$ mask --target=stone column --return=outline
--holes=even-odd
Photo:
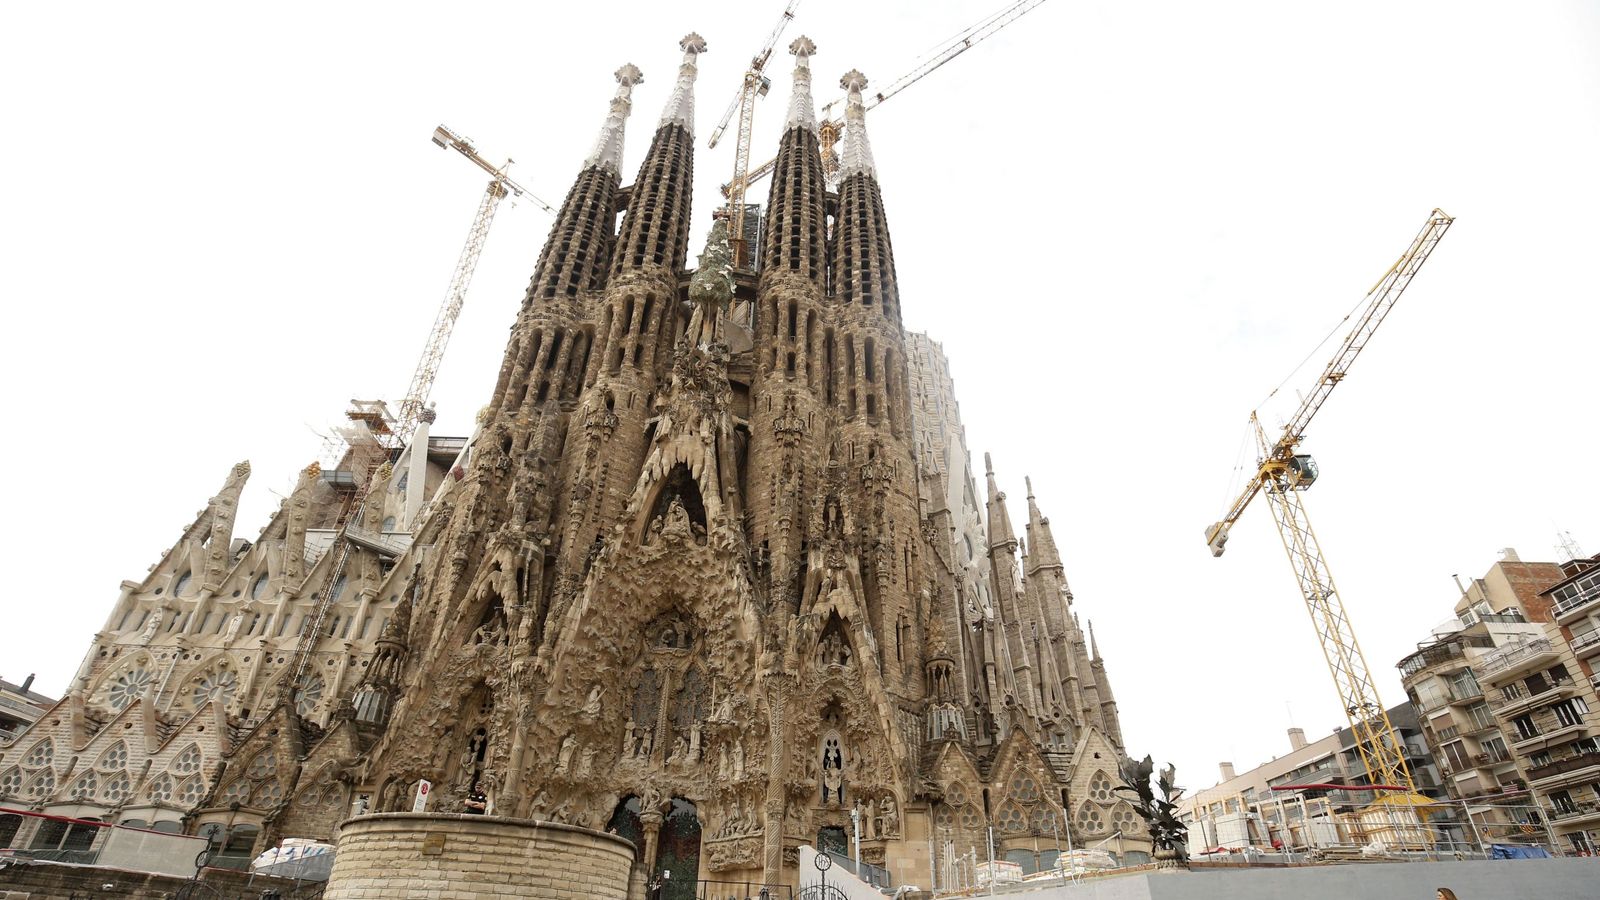
[[[659,809],[643,809],[640,816],[644,832],[645,844],[640,857],[647,881],[653,876],[659,844],[659,832],[664,820],[664,814]]]
[[[789,741],[786,705],[794,678],[791,674],[778,670],[770,670],[763,675],[767,694],[769,710],[769,738],[768,783],[766,793],[763,856],[763,882],[767,884],[782,884],[782,862],[783,836],[787,798],[786,781],[789,759]]]

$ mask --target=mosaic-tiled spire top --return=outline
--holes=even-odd
[[[816,52],[816,45],[807,36],[799,36],[789,47],[790,53],[796,57],[793,79],[793,89],[784,131],[803,127],[814,135],[818,130],[811,88],[811,73],[808,59]]]
[[[619,85],[610,105],[610,111],[601,129],[593,150],[585,162],[585,167],[600,167],[620,175],[624,146],[625,122],[631,111],[631,94],[633,86],[643,82],[643,75],[637,67],[630,63],[617,70],[615,76]]]
[[[691,32],[681,40],[679,46],[685,53],[679,69],[676,83],[661,116],[659,128],[672,124],[678,124],[692,134],[694,114],[694,84],[697,73],[697,56],[708,48],[706,42],[699,34]]]
[[[853,174],[863,173],[875,178],[876,173],[865,125],[865,110],[862,94],[867,85],[867,78],[858,70],[852,70],[841,78],[841,87],[848,91],[839,172],[841,178],[846,178]]]

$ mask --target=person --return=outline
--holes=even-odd
[[[465,814],[474,815],[480,815],[485,814],[487,803],[487,797],[475,781],[469,790],[463,805]]]
[[[1458,900],[1456,894],[1450,889],[1446,887],[1439,887],[1436,892],[1436,900]]]

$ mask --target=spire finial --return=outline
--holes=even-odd
[[[685,54],[680,65],[676,84],[664,110],[658,128],[676,123],[692,134],[693,128],[694,108],[693,87],[697,72],[696,57],[707,50],[706,41],[697,33],[691,32],[679,41],[679,46]]]
[[[858,70],[853,69],[841,78],[840,86],[847,91],[847,103],[839,172],[841,179],[857,173],[863,173],[876,178],[876,173],[864,121],[865,109],[861,93],[867,86],[867,78]]]
[[[984,453],[985,470],[986,474],[991,475],[993,474],[992,458],[990,452],[986,451]]]
[[[784,131],[802,126],[815,135],[818,131],[811,91],[811,76],[808,59],[816,52],[816,46],[812,40],[802,34],[789,45],[789,52],[796,57],[792,95]]]
[[[625,122],[631,110],[631,93],[633,86],[643,82],[642,72],[631,63],[626,63],[613,74],[619,85],[611,102],[608,116],[600,131],[593,150],[585,162],[585,167],[601,167],[619,175],[623,153]]]
[[[1025,475],[1025,479],[1026,495],[1029,500],[1034,499],[1034,492],[1031,483],[1031,476]]]
[[[1091,661],[1099,661],[1100,657],[1094,633],[1092,618],[1088,622],[1088,628],[1090,647]]]

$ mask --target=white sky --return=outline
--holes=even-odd
[[[1147,3],[1053,1],[871,114],[869,125],[894,238],[906,324],[941,339],[951,359],[976,466],[989,448],[1020,520],[1025,472],[1051,517],[1082,616],[1093,619],[1119,694],[1130,751],[1174,759],[1191,787],[1211,785],[1220,759],[1247,767],[1286,750],[1288,725],[1322,736],[1343,720],[1267,509],[1250,509],[1221,561],[1207,554],[1201,531],[1224,511],[1248,412],[1360,299],[1438,205],[1460,218],[1309,434],[1324,475],[1307,501],[1386,701],[1403,698],[1393,664],[1451,612],[1453,574],[1480,576],[1508,545],[1530,560],[1551,558],[1558,529],[1600,551],[1595,383],[1600,185],[1600,13],[1592,3]],[[514,177],[556,204],[591,145],[622,62],[642,67],[625,166],[630,182],[672,81],[682,33],[702,32],[695,250],[732,162],[732,145],[702,146],[782,2],[395,5],[11,4],[0,32],[0,290],[9,316],[0,363],[9,394],[0,468],[13,479],[0,536],[10,581],[0,614],[0,675],[62,692],[125,579],[141,577],[241,458],[254,464],[238,533],[253,538],[348,399],[403,393],[486,180],[475,167],[427,140],[440,121],[472,137],[487,157],[515,156]],[[502,207],[435,393],[441,434],[464,434],[487,393],[549,218],[529,204]],[[883,86],[937,44],[1001,3],[806,1],[788,35],[814,38],[819,104],[852,66]],[[789,58],[779,49],[757,123],[756,157],[772,154],[787,98]],[[1326,347],[1293,385],[1305,386],[1329,351]]]

